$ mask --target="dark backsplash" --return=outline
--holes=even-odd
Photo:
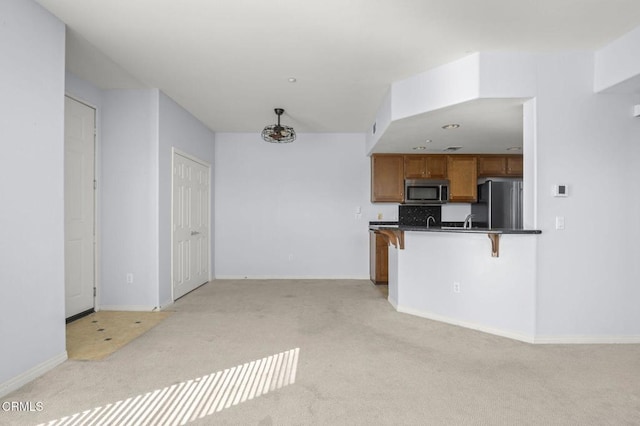
[[[440,225],[441,221],[441,206],[406,205],[400,205],[399,208],[398,224],[406,226],[425,226],[428,217],[432,215],[435,219],[435,223],[431,222],[432,225]]]

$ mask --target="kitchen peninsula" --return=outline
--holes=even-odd
[[[370,231],[386,236],[389,240],[388,263],[389,301],[397,311],[458,325],[524,341],[532,341],[535,334],[536,266],[536,235],[542,232],[537,230],[498,229],[450,227],[386,225],[370,225]]]

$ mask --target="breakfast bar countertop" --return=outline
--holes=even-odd
[[[386,224],[380,225],[374,224],[370,224],[369,229],[374,231],[377,230],[394,230],[407,231],[430,232],[464,233],[477,234],[541,234],[541,230],[514,229],[506,228],[484,228],[480,227],[464,228],[461,226],[411,226]]]

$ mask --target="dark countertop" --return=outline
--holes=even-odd
[[[372,222],[369,227],[370,230],[398,230],[407,231],[430,232],[462,233],[473,234],[541,234],[541,230],[509,229],[492,228],[494,229],[474,227],[465,229],[461,227],[450,227],[430,226],[432,227],[420,226],[388,225],[383,224],[381,225],[377,225]]]

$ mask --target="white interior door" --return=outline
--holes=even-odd
[[[67,318],[94,308],[94,269],[95,265],[94,244],[94,211],[95,113],[95,109],[65,96],[65,196],[65,296],[66,304],[65,312]]]
[[[210,169],[208,165],[174,152],[173,161],[172,209],[173,233],[172,253],[173,295],[174,300],[189,292],[208,281],[210,273],[209,251],[210,237],[209,227],[210,185],[209,181]]]

